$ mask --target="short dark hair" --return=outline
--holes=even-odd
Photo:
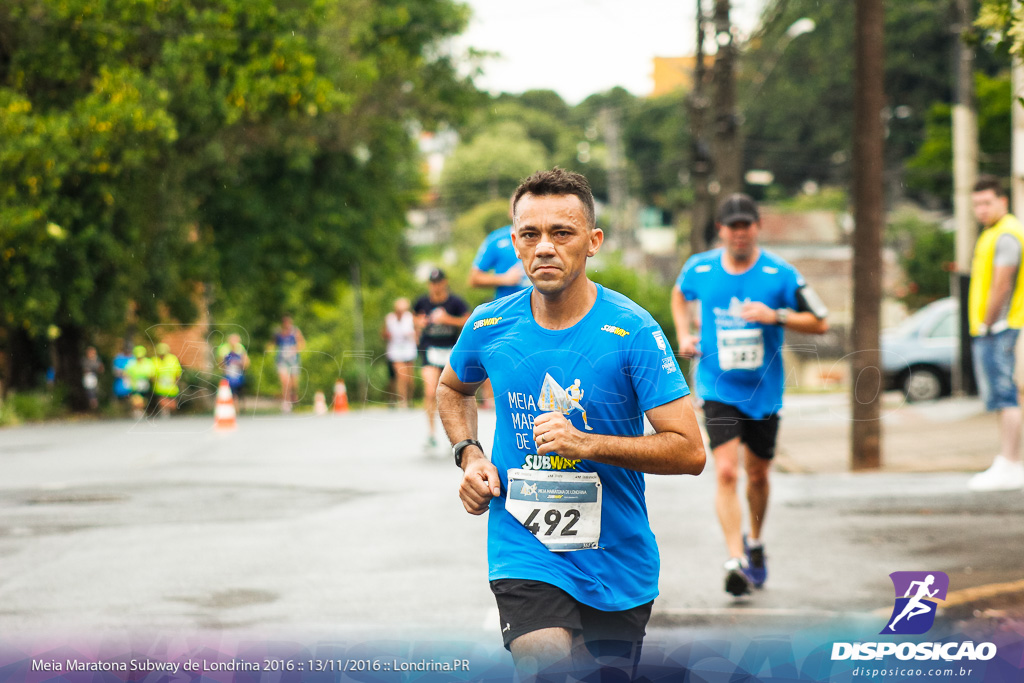
[[[525,195],[530,194],[537,196],[551,196],[574,195],[579,198],[583,206],[588,227],[592,229],[596,226],[596,220],[594,198],[588,181],[583,175],[557,167],[550,170],[538,171],[522,181],[512,196],[511,210],[514,221],[517,202]]]
[[[1005,183],[998,177],[990,174],[980,175],[973,187],[973,192],[981,192],[991,190],[995,193],[997,197],[1008,197],[1008,192]]]

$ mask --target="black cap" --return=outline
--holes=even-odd
[[[755,223],[759,222],[759,215],[756,203],[747,195],[738,193],[730,196],[719,207],[717,222],[723,225],[731,225],[738,222]]]
[[[429,281],[434,283],[442,281],[446,279],[444,271],[438,268],[431,269],[429,276]]]

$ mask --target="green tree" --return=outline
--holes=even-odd
[[[354,0],[122,0],[13,0],[0,7],[0,136],[0,238],[2,317],[9,351],[15,354],[56,335],[59,378],[72,389],[79,387],[78,356],[83,339],[102,329],[122,327],[128,304],[136,305],[143,319],[156,319],[161,311],[188,321],[199,282],[209,283],[216,311],[245,311],[243,323],[261,332],[296,290],[316,299],[331,299],[335,282],[348,280],[357,261],[371,286],[402,265],[404,213],[421,188],[417,149],[409,132],[413,124],[431,127],[446,119],[457,122],[477,94],[437,43],[463,29],[469,10],[451,0],[386,0],[369,4]]]
[[[853,116],[854,31],[854,3],[807,0],[774,0],[766,6],[761,30],[755,35],[742,62],[739,91],[744,122],[746,167],[770,169],[779,183],[792,191],[809,178],[823,184],[841,184],[849,181]],[[885,89],[888,101],[887,114],[886,166],[900,174],[905,160],[918,152],[933,103],[950,103],[952,83],[951,50],[952,0],[908,0],[885,4]],[[983,50],[978,54],[977,69],[991,76],[1003,68],[998,58]],[[785,31],[802,17],[814,19],[816,29],[791,40]]]
[[[907,161],[907,186],[940,205],[949,206],[953,197],[952,158],[952,107],[945,103],[937,103],[932,106],[926,122],[924,140],[916,154]],[[1010,173],[1011,123],[1011,90],[1009,74],[1005,72],[992,79],[981,72],[975,75],[979,138],[979,165],[982,172],[1004,177]]]
[[[645,204],[670,212],[681,211],[692,201],[684,181],[689,169],[690,160],[691,138],[685,110],[685,93],[680,91],[657,98],[638,100],[634,109],[629,113],[625,128],[625,142],[628,156],[638,182],[634,188]]]
[[[501,121],[486,128],[464,143],[459,145],[446,163],[442,172],[441,189],[445,202],[457,212],[485,201],[509,197],[522,179],[539,169],[547,167],[549,157],[543,144],[529,137],[524,125],[511,121]]]
[[[180,238],[184,227],[136,220],[144,209],[135,183],[153,179],[152,165],[163,156],[176,137],[176,126],[161,105],[165,95],[129,66],[116,70],[103,66],[81,85],[81,96],[67,108],[35,108],[28,97],[9,88],[0,88],[0,135],[6,142],[0,149],[0,241],[2,322],[10,337],[21,337],[25,342],[11,345],[15,350],[30,344],[29,339],[50,339],[65,362],[57,365],[61,380],[70,387],[80,387],[77,359],[86,329],[121,324],[130,298],[142,299],[144,282],[163,300],[182,304],[180,284],[152,276],[146,266],[155,253],[184,254],[188,244]]]
[[[465,140],[470,141],[478,134],[504,122],[513,122],[521,125],[527,137],[542,144],[548,155],[555,155],[567,145],[574,146],[573,133],[570,127],[566,125],[565,118],[568,108],[555,93],[548,91],[532,91],[518,96],[503,94],[478,107],[468,123],[459,132]],[[546,92],[550,94],[550,98],[540,96]]]
[[[940,230],[940,226],[912,215],[896,216],[887,227],[887,240],[900,254],[900,264],[906,276],[906,288],[899,299],[912,310],[950,294],[950,272],[955,268],[955,233]]]
[[[453,229],[453,240],[456,244],[475,245],[479,244],[487,234],[498,228],[510,224],[510,202],[506,197],[485,202],[474,207],[460,215],[455,222]]]
[[[976,25],[987,33],[999,40],[1010,53],[1019,56],[1024,54],[1024,7],[1017,5],[1011,0],[981,0]]]
[[[685,181],[689,163],[690,135],[685,109],[685,93],[681,91],[656,98],[638,98],[621,88],[614,88],[606,92],[593,94],[573,109],[572,123],[590,139],[591,161],[585,169],[578,169],[590,179],[597,197],[607,200],[607,156],[605,152],[609,133],[602,121],[602,111],[611,110],[618,117],[628,189],[643,205],[656,207],[667,212],[676,212],[686,207],[690,200]]]

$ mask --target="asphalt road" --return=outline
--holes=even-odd
[[[497,615],[486,581],[485,520],[465,514],[457,497],[459,474],[447,454],[424,455],[425,420],[420,413],[378,409],[324,417],[301,415],[240,419],[237,432],[215,433],[212,418],[48,424],[0,430],[0,631],[14,638],[133,634],[190,634],[306,638],[324,637],[466,638],[498,645]],[[748,599],[734,600],[722,591],[724,548],[713,512],[714,479],[710,465],[700,477],[648,477],[648,511],[662,551],[661,591],[650,626],[654,636],[732,628],[805,628],[837,620],[881,626],[894,601],[888,573],[900,570],[940,570],[950,574],[952,591],[1022,578],[1024,493],[973,494],[966,491],[967,473],[776,474],[767,530],[770,578],[767,586]],[[483,413],[480,432],[489,435],[494,413]],[[790,420],[786,429],[797,434],[801,420]]]

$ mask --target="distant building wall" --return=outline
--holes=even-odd
[[[685,56],[683,57],[654,57],[652,74],[653,88],[649,96],[656,97],[680,90],[691,90],[694,83],[694,73],[696,65],[696,56]],[[712,68],[715,57],[705,55],[705,67],[709,73]]]

